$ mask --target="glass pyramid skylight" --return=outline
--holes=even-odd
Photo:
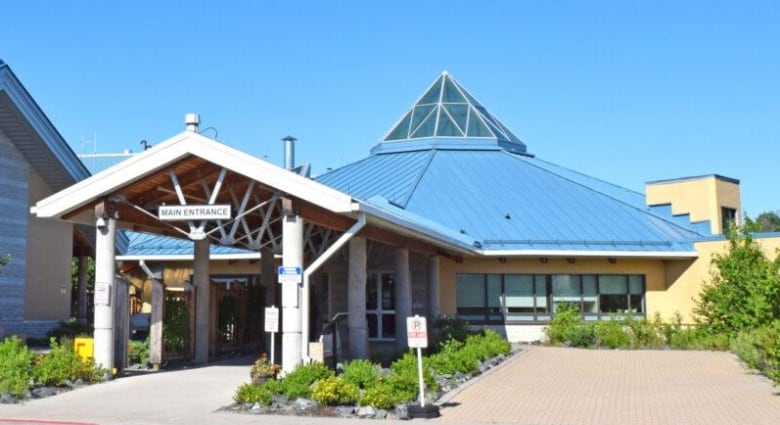
[[[492,141],[494,146],[497,145],[514,152],[526,152],[526,146],[494,116],[461,86],[445,71],[430,87],[384,138],[383,142],[421,141],[425,139],[444,139],[452,141],[460,139],[460,146],[468,147],[469,143],[466,139],[485,142]]]

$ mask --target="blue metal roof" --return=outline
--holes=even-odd
[[[499,143],[486,143],[483,137],[472,138],[462,134],[460,138],[433,137],[430,141],[398,136],[415,131],[398,127],[413,126],[414,116],[401,120],[379,145],[373,148],[369,157],[319,176],[317,180],[365,202],[383,198],[397,208],[422,223],[433,223],[440,228],[473,240],[484,250],[543,250],[661,252],[677,251],[692,252],[692,241],[702,238],[701,227],[690,223],[687,217],[674,217],[669,209],[646,206],[644,195],[525,154],[525,145],[520,153]],[[413,110],[437,95],[440,103],[449,78],[445,73],[418,101]],[[480,104],[479,110],[492,117]],[[454,82],[461,93],[468,93]]]
[[[145,257],[164,256],[192,256],[194,251],[193,245],[193,241],[186,239],[146,233],[130,231],[125,231],[129,241],[127,249],[122,256],[141,256]],[[257,254],[257,252],[234,247],[210,244],[210,255],[247,254]]]

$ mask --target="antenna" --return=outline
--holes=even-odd
[[[96,131],[94,134],[93,132],[93,137],[91,140],[86,138],[82,135],[80,141],[80,149],[86,153],[88,153],[88,152],[85,148],[86,145],[92,145],[92,153],[95,154],[97,153],[97,136]]]

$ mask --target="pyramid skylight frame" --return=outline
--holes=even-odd
[[[454,140],[495,141],[497,145],[516,152],[526,152],[525,144],[504,125],[450,75],[445,71],[431,84],[423,94],[383,137],[379,144],[443,139]]]

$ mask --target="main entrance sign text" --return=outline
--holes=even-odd
[[[166,205],[158,207],[158,218],[162,221],[176,221],[199,220],[227,220],[231,219],[231,205]]]

